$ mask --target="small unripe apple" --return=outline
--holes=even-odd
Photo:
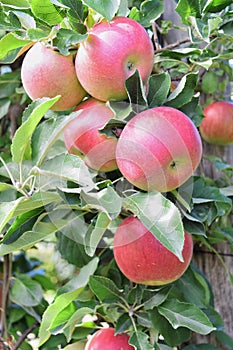
[[[116,329],[112,328],[102,328],[94,333],[87,343],[84,350],[134,350],[134,347],[132,346],[128,343],[129,339],[129,335],[125,333],[114,335]]]
[[[30,98],[34,100],[39,98],[48,97],[52,98],[58,95],[61,95],[60,99],[55,103],[51,109],[58,111],[70,109],[80,103],[86,94],[86,92],[80,84],[77,78],[74,65],[74,55],[64,56],[50,47],[45,46],[45,44],[38,42],[32,46],[25,56],[22,64],[21,75],[23,87]]]
[[[152,71],[154,60],[154,49],[150,38],[143,26],[136,21],[132,19],[124,17],[116,17],[109,22],[105,21],[93,26],[88,35],[87,40],[81,43],[75,60],[76,72],[79,80],[83,87],[89,94],[97,99],[105,101],[112,100],[116,101],[126,99],[127,95],[125,87],[125,82],[137,69],[145,86]]]
[[[183,262],[180,261],[176,255],[175,255],[159,242],[156,238],[142,223],[139,219],[133,216],[130,216],[122,221],[115,232],[113,249],[116,262],[122,273],[130,280],[136,283],[148,285],[162,285],[170,283],[178,279],[185,272],[189,265],[193,254],[193,243],[192,236],[187,233],[185,233],[184,245],[182,250]]]
[[[201,134],[202,138],[209,143],[219,145],[228,145],[233,144],[233,104],[229,102],[223,101],[217,101],[219,102],[214,102],[206,106],[203,111],[204,117],[201,124],[199,129]]]
[[[97,171],[108,172],[117,169],[115,154],[116,150],[117,140],[114,135],[111,137],[99,132],[99,129],[103,127],[110,119],[114,118],[114,113],[105,103],[92,98],[90,98],[79,104],[78,107],[73,111],[80,111],[76,118],[71,121],[66,127],[64,131],[64,142],[69,153],[78,155],[83,158],[87,166]]]
[[[200,136],[196,127],[189,117],[177,109],[165,106],[161,106],[143,111],[132,118],[125,126],[118,140],[116,152],[116,158],[119,169],[128,181],[140,189],[148,191],[155,190],[162,192],[168,192],[182,185],[194,172],[199,164],[202,154],[202,145]]]

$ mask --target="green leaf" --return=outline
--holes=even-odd
[[[90,261],[87,265],[80,269],[79,274],[74,277],[65,285],[58,290],[57,295],[53,303],[48,307],[43,315],[42,320],[39,331],[40,344],[38,345],[40,346],[46,342],[49,338],[51,334],[49,330],[54,321],[61,311],[65,309],[70,303],[77,299],[88,283],[90,277],[95,271],[97,267],[98,263],[98,258],[94,258],[94,259]]]
[[[14,281],[13,285],[11,289],[11,298],[12,302],[16,303],[17,305],[29,307],[39,305],[42,299],[43,293],[43,291],[41,285],[37,282],[33,280],[29,276],[21,274],[22,275],[18,275],[18,277],[14,279]]]
[[[120,214],[121,210],[122,199],[113,188],[114,187],[109,186],[108,187],[103,189],[100,191],[96,193],[86,193],[82,190],[80,195],[83,200],[86,204],[86,206],[84,203],[83,209],[87,209],[94,208],[101,211],[105,212],[111,220],[115,218]]]
[[[182,253],[184,241],[184,233],[183,226],[180,213],[177,207],[168,199],[164,197],[161,193],[157,192],[152,192],[148,193],[137,193],[132,195],[128,197],[123,200],[123,207],[131,212],[139,218],[146,227],[164,246],[178,257],[183,262]]]
[[[176,108],[178,108],[178,109],[192,100],[192,99],[195,94],[195,90],[198,78],[198,75],[195,73],[189,73],[182,78],[179,84],[175,90],[169,95],[165,103],[165,105]]]
[[[90,8],[94,10],[110,21],[114,16],[117,12],[120,5],[120,0],[83,0],[83,3],[90,7]]]
[[[88,255],[92,257],[94,256],[96,249],[98,246],[103,236],[111,221],[108,215],[104,212],[99,212],[96,221],[91,225],[91,229],[87,231],[86,235],[85,236],[85,250]]]
[[[203,92],[209,94],[216,92],[218,87],[218,78],[216,73],[212,71],[208,71],[210,72],[205,72],[207,73],[203,76],[202,81],[201,87]]]
[[[170,90],[170,86],[171,82],[169,74],[165,72],[166,73],[155,74],[150,76],[149,81],[149,89],[147,98],[148,100],[149,108],[150,108],[163,105],[165,101]]]
[[[0,182],[0,192],[2,192],[8,190],[14,189],[14,186],[10,184],[6,183]]]
[[[152,345],[150,344],[149,340],[149,336],[143,332],[139,331],[135,331],[131,336],[129,342],[129,344],[133,345],[138,350],[152,350],[154,349]]]
[[[172,287],[173,286],[164,286],[166,287],[162,288],[157,292],[155,292],[153,296],[148,300],[144,303],[145,310],[149,310],[153,309],[153,308],[158,306],[164,302],[166,300],[169,293]]]
[[[70,304],[60,313],[57,316],[54,320],[50,327],[49,331],[54,334],[63,333],[63,331],[66,336],[68,341],[70,340],[73,332],[79,327],[85,326],[85,324],[82,320],[84,316],[88,315],[93,314],[93,310],[90,308],[86,307],[82,307],[79,309],[75,311],[75,307],[74,304]],[[94,323],[93,323],[89,326],[91,327],[91,325],[94,327]]]
[[[70,210],[56,210],[54,209],[50,212],[41,214],[33,226],[32,230],[23,233],[17,240],[10,244],[0,244],[0,256],[11,253],[15,251],[23,249],[27,249],[43,239],[49,235],[61,230],[65,233],[67,227],[76,226],[80,225],[80,218],[72,213]],[[76,240],[80,239],[80,235]],[[77,234],[77,228],[76,231]]]
[[[54,144],[62,134],[65,127],[71,121],[76,117],[78,112],[74,112],[69,115],[65,116],[63,115],[59,116],[55,119],[51,118],[41,123],[36,129],[32,137],[32,159],[34,164],[39,167],[47,155],[49,151]]]
[[[213,12],[213,13],[222,11],[223,10],[228,6],[232,5],[232,0],[208,0],[206,4],[205,5],[204,12]]]
[[[45,209],[41,208],[36,208],[38,209],[31,210],[25,213],[18,216],[4,236],[4,237],[1,243],[8,244],[10,244],[18,239],[23,233],[32,229],[36,221],[38,216]]]
[[[84,20],[84,12],[82,2],[81,0],[60,0],[59,2],[64,5],[67,8],[68,12],[68,16],[73,20],[81,22],[85,21]]]
[[[138,70],[136,70],[134,74],[128,78],[125,82],[125,85],[128,95],[133,111],[137,113],[147,108],[148,107],[146,98],[145,93],[145,87],[144,87]]]
[[[209,306],[211,304],[212,294],[210,287],[208,283],[204,277],[193,268],[189,267],[188,269],[180,279],[175,283],[175,287],[179,293],[182,293],[183,299],[184,301],[195,304],[196,305],[201,308],[205,308]]]
[[[96,184],[93,181],[92,176],[88,168],[85,164],[83,160],[77,156],[64,153],[54,157],[43,162],[40,168],[36,167],[32,168],[31,174],[34,174],[53,178],[57,178],[61,179],[61,188],[63,185],[62,180],[68,181],[72,181],[80,186],[90,190],[91,189],[95,188]]]
[[[142,26],[146,27],[150,27],[152,23],[156,21],[161,15],[164,11],[164,5],[162,0],[148,0],[142,2],[140,8],[140,10],[136,10],[135,8],[131,11],[129,17],[141,23]]]
[[[30,8],[30,6],[28,0],[3,0],[0,2],[4,5],[7,5],[7,7],[10,7],[18,9],[26,9]]]
[[[204,312],[201,311],[198,307],[194,305],[189,303],[181,302],[175,299],[167,300],[162,304],[158,306],[158,312],[162,315],[170,322],[174,329],[176,329],[179,327],[185,327],[195,332],[206,335],[213,331],[215,329]]]
[[[89,34],[81,34],[69,29],[62,28],[58,31],[57,36],[58,40],[57,47],[62,55],[66,55],[65,56],[70,54],[69,50],[74,46],[83,41],[87,39],[88,35]]]
[[[132,323],[131,319],[128,313],[123,313],[118,319],[115,328],[115,334],[120,334],[125,332],[129,330]]]
[[[70,318],[75,311],[75,306],[73,302],[72,302],[66,306],[56,317],[53,321],[48,330],[49,330],[51,334],[57,334],[62,332],[65,324]]]
[[[62,17],[56,8],[50,1],[51,0],[43,0],[43,3],[39,0],[29,0],[30,2],[31,9],[35,17],[36,17],[45,22],[49,25],[56,25],[60,23],[63,19]]]
[[[0,39],[0,63],[12,63],[17,57],[21,49],[31,42],[30,41],[30,40],[25,39],[12,32],[8,33]]]
[[[13,13],[16,15],[20,22],[23,28],[27,29],[34,28],[35,30],[36,26],[36,23],[34,18],[28,14],[24,12],[20,11],[14,11]]]
[[[30,146],[31,137],[36,127],[45,114],[48,110],[48,109],[52,107],[55,102],[57,102],[60,97],[59,96],[52,99],[44,98],[39,100],[39,105],[32,111],[30,115],[27,119],[17,130],[12,141],[11,149],[13,162],[20,163],[25,159],[30,159],[31,155],[31,144]]]
[[[188,20],[190,16],[197,17],[201,18],[201,13],[200,0],[191,0],[193,1],[185,0],[179,0],[176,10],[180,16],[182,20],[183,23],[188,25],[189,24],[189,20]]]
[[[89,285],[91,289],[93,292],[101,302],[105,301],[110,302],[118,301],[119,299],[123,297],[122,294],[113,281],[105,277],[99,276],[91,276],[89,281]]]
[[[55,204],[56,202],[60,202],[60,197],[57,193],[42,191],[38,192],[35,192],[31,197],[27,198],[25,198],[21,197],[21,199],[20,203],[16,208],[13,214],[13,217],[29,212],[34,209],[46,206],[51,203]]]

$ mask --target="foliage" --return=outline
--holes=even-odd
[[[136,112],[160,105],[175,107],[186,113],[198,127],[202,118],[202,103],[200,96],[206,95],[206,102],[225,97],[226,86],[232,81],[232,69],[227,61],[233,58],[233,38],[232,34],[233,14],[232,1],[193,1],[179,0],[176,10],[184,24],[176,30],[187,30],[187,45],[181,48],[172,45],[163,47],[168,32],[173,29],[173,25],[163,20],[164,5],[162,0],[131,1],[67,0],[5,0],[0,2],[0,52],[1,72],[0,81],[1,157],[0,180],[0,219],[1,237],[0,254],[2,258],[2,288],[1,339],[5,346],[13,344],[12,349],[32,349],[26,335],[33,332],[42,350],[63,348],[69,350],[68,344],[76,344],[76,349],[81,349],[87,336],[106,322],[115,327],[117,332],[130,332],[130,342],[137,350],[168,349],[185,344],[194,332],[201,334],[213,333],[222,344],[231,349],[233,341],[224,331],[224,323],[214,306],[211,287],[206,278],[193,264],[179,280],[167,286],[155,287],[132,284],[120,272],[115,263],[111,247],[115,230],[122,218],[130,213],[139,217],[142,221],[165,246],[180,257],[183,241],[183,228],[193,234],[194,240],[213,250],[213,243],[228,242],[232,248],[233,232],[231,223],[233,188],[232,178],[233,166],[213,155],[207,159],[222,175],[217,179],[210,179],[201,171],[175,191],[164,194],[155,192],[144,193],[130,186],[117,170],[108,174],[93,172],[77,157],[66,153],[62,137],[64,128],[75,116],[72,111],[52,112],[50,108],[58,98],[45,98],[31,102],[21,87],[20,76],[21,59],[32,43],[41,40],[51,42],[64,56],[77,49],[80,42],[86,38],[88,29],[97,21],[103,18],[109,20],[115,15],[128,16],[140,22],[148,31],[153,39],[155,47],[155,65],[150,80],[147,98],[141,88],[140,78],[137,72],[126,83],[129,98],[123,106],[119,103],[110,103],[116,114],[116,121],[111,120],[101,132],[110,132],[113,125],[124,125]],[[66,279],[52,282],[52,274],[47,271],[43,262],[46,258],[33,258],[31,251],[50,244],[74,269]],[[168,232],[172,232],[173,240],[161,233],[158,212],[163,215],[172,214],[173,220],[168,223]],[[18,128],[14,131],[8,110],[16,104],[23,109],[16,115]],[[183,349],[218,349],[210,345],[188,345]],[[161,45],[157,46],[159,34]],[[52,300],[47,297],[52,293]]]

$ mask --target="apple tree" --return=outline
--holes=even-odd
[[[227,264],[219,247],[227,247],[228,258],[232,259],[233,230],[232,226],[233,168],[232,146],[233,142],[232,68],[233,50],[233,6],[231,0],[176,0],[172,15],[168,15],[169,2],[161,0],[130,1],[124,0],[2,0],[0,4],[0,225],[1,232],[0,253],[1,258],[0,285],[0,349],[40,349],[93,350],[92,346],[115,350],[122,346],[136,350],[203,349],[233,349],[233,332],[226,320],[229,316],[215,302],[216,287],[219,294],[224,293],[226,286],[212,283],[200,261],[200,251],[211,257],[210,273],[227,276],[227,289],[232,288],[233,276],[232,265]],[[226,101],[229,107],[221,112],[230,118],[224,132],[230,140],[226,146],[211,146],[198,133],[204,117],[204,108],[216,101]],[[140,223],[133,226],[126,225],[125,238],[138,243],[134,252],[127,243],[119,246],[124,253],[123,263],[126,268],[134,264],[131,271],[145,276],[156,268],[156,277],[137,280],[126,276],[117,261],[114,243],[124,222],[131,219]],[[136,130],[130,128],[141,115],[149,115],[151,110],[155,115]],[[123,69],[125,75],[115,67],[129,48],[131,55]],[[177,266],[184,266],[186,257],[185,237],[189,237],[188,262],[181,274],[176,274]],[[114,329],[114,336],[107,331],[101,343],[94,343],[98,333],[109,328]],[[122,94],[102,96],[117,88],[121,80],[123,88]],[[126,134],[134,137],[119,152]],[[129,29],[116,29],[113,24],[120,21]],[[115,163],[111,168],[98,166],[110,160]],[[157,185],[161,176],[163,185],[170,181],[169,187]],[[232,316],[233,312],[230,298],[227,307]],[[150,243],[147,249],[145,238],[150,235]],[[103,89],[104,79],[111,84]],[[169,157],[169,172],[164,164]],[[88,89],[94,80],[95,89]],[[145,50],[144,35],[149,51]],[[223,123],[216,124],[219,132]],[[42,48],[28,57],[38,47]],[[91,159],[99,165],[94,167]],[[103,37],[107,44],[102,46]],[[83,51],[84,59],[79,58]],[[141,226],[143,234],[138,233]]]

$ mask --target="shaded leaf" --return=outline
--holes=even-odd
[[[156,308],[151,311],[149,311],[149,317],[152,323],[154,328],[163,336],[167,344],[168,344],[174,348],[174,346],[178,346],[183,343],[189,340],[191,336],[191,332],[189,329],[182,327],[177,328],[179,329],[174,329],[167,319],[161,315],[159,313],[157,309]]]
[[[196,73],[190,73],[186,75],[180,80],[178,87],[177,85],[177,87],[168,97],[165,103],[165,105],[175,108],[179,108],[184,105],[185,105],[192,100],[192,99],[195,94],[195,90],[197,82],[198,76]]]
[[[18,277],[14,279],[14,281],[13,285],[11,289],[11,300],[18,305],[29,307],[38,305],[41,301],[42,300],[43,292],[41,285],[37,282],[33,280],[29,276],[25,275],[18,275]]]
[[[106,301],[110,302],[117,301],[121,298],[122,298],[122,294],[118,288],[116,286],[113,281],[105,277],[99,276],[91,276],[89,281],[89,285],[91,289],[93,292],[101,302]]]
[[[130,344],[136,347],[137,350],[153,350],[153,346],[150,344],[149,340],[149,336],[143,332],[139,331],[135,331],[131,336],[129,341],[129,345]]]
[[[65,235],[64,236],[63,232],[59,232],[55,235],[57,235],[57,248],[61,255],[63,259],[65,259],[69,263],[74,265],[78,267],[81,267],[85,265],[91,258],[86,254],[84,249],[84,245],[80,243],[78,243],[74,241]]]
[[[159,74],[155,74],[150,76],[149,81],[149,89],[147,99],[148,99],[148,103],[150,108],[162,105],[165,101],[169,92],[170,88],[170,83],[171,83],[169,74],[167,73],[161,73]]]
[[[134,74],[128,78],[125,82],[125,84],[128,95],[132,108],[134,112],[138,113],[148,107],[146,98],[145,93],[145,88],[141,79],[140,74],[138,70],[136,70]]]

